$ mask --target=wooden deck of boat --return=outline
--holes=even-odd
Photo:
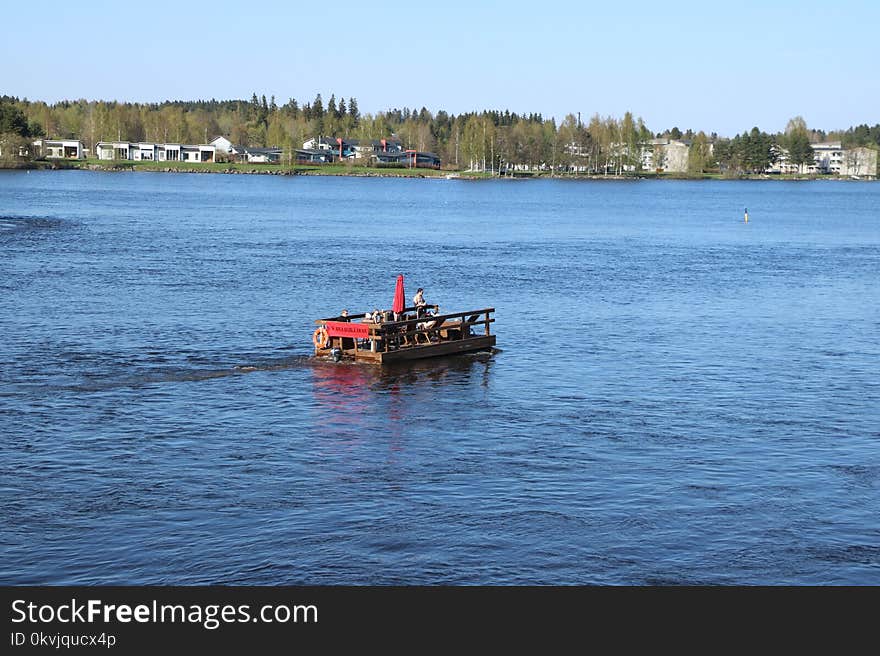
[[[492,349],[496,343],[496,336],[491,334],[490,325],[496,320],[491,316],[495,308],[491,308],[418,318],[404,314],[416,308],[405,308],[403,319],[375,324],[357,323],[353,320],[363,319],[364,314],[317,320],[317,324],[337,331],[324,349],[316,346],[315,355],[319,357],[332,357],[334,349],[338,349],[338,355],[346,359],[385,364]],[[362,338],[337,336],[351,334],[348,324],[358,327]],[[475,334],[474,328],[481,327],[482,334]]]
[[[481,336],[452,341],[403,347],[397,350],[376,353],[363,349],[347,349],[342,353],[349,358],[383,364],[434,357],[458,354],[489,349],[495,346],[496,340],[495,334],[488,336]],[[323,355],[330,355],[330,349],[325,349]]]

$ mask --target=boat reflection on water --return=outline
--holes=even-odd
[[[478,401],[485,394],[490,382],[493,359],[490,352],[446,358],[437,358],[381,367],[358,363],[316,362],[312,369],[316,428],[323,433],[357,441],[378,430],[393,437],[400,437],[406,424],[423,415],[426,405],[433,405],[432,400],[445,393]]]

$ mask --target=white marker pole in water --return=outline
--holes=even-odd
[[[744,213],[744,222],[747,223],[748,223],[749,219],[748,212],[747,208],[745,208]]]

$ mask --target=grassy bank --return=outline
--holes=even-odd
[[[444,177],[448,172],[429,169],[385,168],[375,167],[354,166],[346,164],[336,165],[298,165],[242,163],[126,161],[88,159],[79,161],[62,160],[55,162],[35,162],[37,168],[102,170],[107,171],[135,171],[244,174],[291,175],[371,176],[400,177]]]
[[[351,164],[303,165],[227,163],[167,162],[106,160],[89,159],[85,160],[0,160],[0,169],[74,169],[108,171],[128,171],[283,175],[384,177],[423,178],[442,178],[450,175],[460,179],[477,180],[499,178],[497,174],[484,172],[356,166]],[[580,180],[635,180],[642,179],[665,180],[783,180],[790,181],[851,179],[847,176],[775,174],[759,174],[723,175],[716,172],[693,174],[645,171],[612,175],[573,173],[551,173],[543,171],[516,172],[514,179],[531,179],[546,178]]]

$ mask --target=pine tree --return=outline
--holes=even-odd
[[[0,134],[14,134],[18,136],[25,137],[31,136],[27,120],[23,112],[17,107],[10,103],[2,102],[0,105]]]
[[[327,109],[327,113],[329,117],[334,118],[339,118],[337,109],[336,104],[335,94],[331,94],[331,98],[328,102]]]
[[[814,152],[808,136],[805,132],[795,132],[786,139],[790,163],[796,166],[800,169],[802,166],[814,163]]]

